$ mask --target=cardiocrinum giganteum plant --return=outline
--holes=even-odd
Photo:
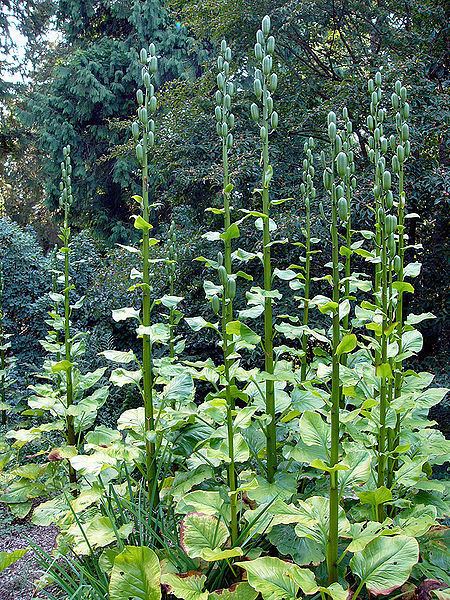
[[[8,401],[9,397],[8,392],[14,382],[13,372],[15,360],[11,355],[11,343],[9,340],[12,334],[7,332],[5,324],[5,314],[3,304],[4,280],[3,268],[0,262],[0,401],[1,425],[7,425],[7,413],[12,407]]]

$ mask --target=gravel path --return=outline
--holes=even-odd
[[[58,531],[56,527],[40,527],[32,525],[28,519],[18,520],[13,519],[6,508],[0,505],[0,551],[9,551],[28,547],[29,540],[49,551],[54,547],[56,535]],[[42,572],[31,551],[22,558],[0,574],[0,600],[30,600],[33,596],[34,587],[33,582],[41,576]]]

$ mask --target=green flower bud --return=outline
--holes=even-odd
[[[391,175],[390,171],[385,171],[383,174],[383,188],[384,190],[388,190],[390,189],[392,184]]]
[[[153,131],[149,131],[147,135],[147,143],[150,148],[154,146],[154,135]]]
[[[270,55],[266,55],[263,59],[262,64],[262,69],[263,73],[267,76],[270,75],[272,68],[272,58]]]
[[[259,118],[259,110],[257,105],[255,104],[257,103],[252,103],[251,108],[251,117],[253,121],[258,122]]]
[[[215,109],[215,117],[217,122],[221,122],[222,120],[222,109],[219,107],[221,106],[216,106]]]
[[[154,121],[153,119],[149,119],[148,127],[149,131],[155,132],[154,131]]]
[[[221,71],[223,67],[224,60],[223,56],[219,55],[217,59],[217,67],[219,71]]]
[[[394,155],[391,160],[392,170],[395,174],[398,174],[400,170],[400,164],[396,155]]]
[[[147,71],[146,73],[145,71],[143,79],[143,83],[147,90],[151,84],[151,80],[150,75]]]
[[[384,225],[385,219],[385,212],[383,208],[381,207],[380,207],[377,214],[378,220],[379,223],[383,223]]]
[[[224,75],[221,73],[219,73],[216,78],[217,86],[221,91],[224,91],[224,87],[225,81]]]
[[[342,138],[338,135],[336,135],[335,142],[335,152],[337,153],[341,152],[342,148]]]
[[[257,99],[261,99],[262,95],[262,87],[261,83],[259,79],[255,79],[254,84],[254,92]]]
[[[132,127],[132,135],[134,140],[137,141],[139,137],[140,131],[139,125],[138,122],[133,122]]]
[[[387,242],[388,250],[391,257],[394,257],[396,253],[396,245],[394,233],[388,236]]]
[[[387,139],[383,136],[380,140],[380,144],[381,150],[383,153],[387,153],[388,147],[388,143]]]
[[[346,131],[348,135],[352,134],[353,128],[352,124],[349,120],[346,124]]]
[[[156,48],[154,43],[150,43],[149,48],[149,53],[151,57],[155,56],[156,54]]]
[[[375,157],[375,153],[373,149],[371,147],[368,152],[368,157],[371,162],[373,162]]]
[[[378,102],[378,95],[376,91],[374,91],[371,96],[371,102],[372,102],[374,106],[376,106]]]
[[[236,281],[233,279],[229,278],[228,281],[227,292],[228,290],[228,297],[232,300],[235,298],[236,294]]]
[[[266,100],[267,110],[269,115],[272,113],[273,109],[273,100],[271,96],[269,95],[267,95]]]
[[[399,163],[403,163],[405,159],[405,150],[403,146],[402,145],[398,145],[396,151],[397,158],[399,162]]]
[[[394,153],[396,149],[396,139],[394,135],[391,135],[389,139],[390,150],[391,149]]]
[[[272,36],[270,36],[267,40],[266,46],[267,50],[268,53],[272,55],[274,53],[275,45],[275,38]]]
[[[137,102],[139,106],[142,106],[144,102],[144,98],[143,91],[140,89],[138,89],[136,93]]]
[[[229,63],[231,61],[232,55],[231,48],[227,47],[224,54],[225,60]]]
[[[140,120],[143,125],[147,125],[148,123],[148,116],[147,109],[144,107],[143,107],[139,109],[139,114],[138,112],[139,118]]]
[[[334,122],[330,122],[328,126],[328,133],[330,141],[334,142],[336,138],[336,125]]]
[[[397,275],[400,273],[401,269],[401,259],[399,255],[396,255],[394,258],[393,262],[394,270]]]
[[[402,108],[401,111],[402,116],[405,120],[409,118],[410,111],[410,107],[409,103],[406,102]]]
[[[398,79],[395,83],[395,87],[394,87],[396,95],[400,95],[401,91],[401,87],[402,87],[401,83]]]
[[[261,29],[259,29],[256,34],[256,38],[257,42],[261,44],[261,45],[264,44],[264,35]]]
[[[227,123],[222,123],[221,130],[221,135],[225,138],[228,134],[228,127]]]
[[[375,87],[373,79],[369,79],[368,84],[368,92],[371,93],[374,91]]]
[[[269,80],[268,86],[271,92],[275,92],[277,88],[278,78],[277,74],[276,73],[272,73]]]
[[[228,61],[225,61],[223,65],[223,69],[225,76],[227,76],[229,75],[230,67]]]
[[[395,216],[393,215],[387,215],[385,219],[385,230],[387,235],[390,235],[394,233],[396,229],[397,225],[397,220]]]
[[[140,52],[140,62],[145,65],[147,64],[148,58],[147,52],[145,48],[142,48]]]
[[[221,264],[218,268],[218,273],[220,281],[225,290],[226,287],[228,278],[226,268],[222,265]]]
[[[402,126],[401,131],[401,135],[402,141],[405,141],[409,139],[409,127],[407,123],[404,123]]]
[[[344,197],[344,189],[342,185],[337,185],[335,188],[336,199],[338,200],[343,197]]]
[[[339,152],[336,158],[336,163],[338,175],[343,178],[345,176],[348,164],[347,155],[343,152]]]
[[[306,193],[306,187],[304,183],[301,183],[300,186],[300,192],[303,197]]]
[[[328,125],[332,123],[336,124],[336,116],[334,112],[332,111],[330,111],[327,116],[327,121]]]
[[[370,115],[369,115],[366,120],[368,129],[371,131],[375,130],[374,129],[374,120],[372,116]]]
[[[407,91],[405,87],[403,85],[400,90],[400,96],[403,102],[406,102],[407,96]]]
[[[271,125],[272,129],[276,129],[278,125],[278,113],[275,111],[273,111],[271,117]]]
[[[324,187],[327,191],[331,191],[333,183],[333,178],[332,173],[328,170],[330,169],[326,168],[323,173],[323,181]]]
[[[224,53],[225,52],[227,48],[227,44],[225,39],[222,39],[221,42],[220,48],[222,53]]]
[[[338,202],[338,211],[339,217],[342,221],[346,221],[348,217],[348,205],[347,201],[345,197],[341,197]]]
[[[254,51],[255,57],[258,61],[262,61],[263,59],[263,49],[261,44],[257,42],[256,42],[254,47]]]
[[[407,140],[404,145],[405,153],[405,158],[408,158],[410,155],[411,149],[410,142],[411,141]]]
[[[226,143],[228,149],[231,149],[233,145],[233,136],[230,132],[227,136]]]
[[[267,130],[265,126],[261,126],[260,129],[260,138],[263,140],[265,140],[267,136]]]
[[[157,100],[156,96],[151,96],[151,97],[148,104],[150,112],[152,114],[156,112],[157,106]]]
[[[346,106],[344,106],[342,110],[342,115],[344,120],[347,120],[348,118],[348,110]]]
[[[150,73],[155,74],[156,74],[157,70],[157,60],[156,56],[152,56],[150,60],[149,67],[149,69]]]
[[[230,113],[228,116],[228,123],[229,129],[233,129],[234,127],[235,121],[235,117],[233,113]]]
[[[385,202],[386,208],[391,209],[393,206],[393,194],[391,190],[388,190],[386,194]]]
[[[392,106],[396,111],[399,107],[399,100],[400,100],[397,94],[394,92],[391,96],[391,100]]]
[[[212,309],[215,315],[216,315],[219,313],[220,309],[220,301],[217,295],[214,295],[211,300],[211,303]]]
[[[143,164],[144,160],[144,152],[143,148],[141,144],[137,144],[136,147],[136,157],[140,164]]]
[[[381,72],[378,71],[375,75],[375,83],[377,87],[381,86],[382,80]]]
[[[381,137],[381,131],[379,127],[376,127],[373,133],[375,142],[378,143]]]
[[[263,18],[262,23],[262,30],[265,36],[268,36],[270,32],[271,24],[270,17],[267,15]]]

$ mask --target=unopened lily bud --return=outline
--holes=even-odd
[[[227,61],[225,61],[223,65],[223,69],[225,76],[228,76],[229,74],[230,69],[229,62]]]
[[[222,109],[218,106],[216,106],[215,109],[215,117],[217,122],[221,122],[222,120]]]
[[[155,56],[156,54],[156,48],[154,43],[150,43],[149,48],[149,53],[151,57]]]
[[[275,38],[272,36],[270,36],[267,40],[266,46],[267,50],[268,53],[272,55],[274,53],[275,45]]]
[[[230,113],[228,116],[228,123],[229,129],[233,129],[234,127],[235,121],[235,117],[233,113]]]
[[[333,181],[332,173],[327,169],[324,170],[323,175],[323,180],[324,188],[328,191],[330,191],[332,187]]]
[[[220,48],[222,53],[224,53],[226,51],[227,47],[227,43],[225,39],[224,38],[221,42]]]
[[[401,134],[402,140],[405,141],[409,139],[409,127],[407,123],[405,123],[402,125]]]
[[[261,83],[259,79],[255,79],[254,84],[254,92],[257,99],[261,99],[262,93],[262,87]]]
[[[370,131],[373,131],[374,129],[374,120],[372,116],[370,114],[367,118],[366,123],[367,121],[367,126]]]
[[[149,67],[149,69],[150,73],[155,74],[157,71],[157,60],[156,56],[152,56],[150,60]]]
[[[262,61],[263,57],[263,49],[261,44],[257,42],[256,41],[254,48],[254,53],[255,57],[258,61]]]
[[[398,95],[400,95],[401,91],[401,87],[402,87],[401,83],[398,79],[395,83],[395,93]]]
[[[406,102],[402,108],[401,111],[403,119],[405,119],[405,120],[409,118],[410,111],[410,107],[409,103]]]
[[[257,105],[255,104],[257,103],[252,103],[251,108],[251,117],[253,121],[257,122],[259,119],[259,110]]]
[[[399,99],[398,95],[394,92],[391,96],[391,100],[392,106],[396,111],[399,107]]]
[[[401,270],[401,259],[399,255],[396,255],[394,258],[393,262],[394,270],[397,274],[399,274]]]
[[[348,164],[347,155],[343,152],[339,152],[336,158],[336,163],[338,175],[343,178],[345,176]]]
[[[337,185],[335,189],[336,199],[338,200],[343,197],[344,197],[344,189],[342,185]]]
[[[273,101],[272,97],[268,95],[266,99],[267,110],[269,115],[272,113],[273,109]]]
[[[346,124],[346,133],[350,135],[352,133],[353,129],[352,123],[349,120]]]
[[[263,140],[265,140],[267,136],[267,130],[265,126],[261,126],[260,129],[260,138]]]
[[[211,303],[212,309],[215,315],[216,315],[219,313],[220,309],[220,301],[217,295],[214,295],[211,300]]]
[[[386,190],[390,189],[392,184],[391,175],[390,171],[385,171],[383,174],[383,189]]]
[[[143,79],[143,83],[147,90],[151,83],[150,75],[147,71],[146,73],[145,71]]]
[[[142,48],[140,52],[140,62],[145,65],[147,64],[148,58],[147,52],[145,48]]]
[[[381,86],[382,79],[381,72],[378,71],[375,75],[375,83],[377,87]]]
[[[228,297],[232,300],[235,298],[236,292],[236,282],[235,280],[230,278],[229,280],[228,278],[228,284],[227,289],[228,293]]]
[[[147,143],[150,148],[154,146],[154,135],[153,131],[149,131],[147,135]]]
[[[400,164],[396,155],[394,155],[391,160],[392,171],[396,174],[398,174],[400,170]]]
[[[373,148],[370,148],[368,152],[368,157],[371,162],[373,162],[375,157],[375,153]]]
[[[228,134],[228,125],[226,123],[222,123],[221,130],[221,135],[225,138]]]
[[[388,236],[387,243],[389,254],[392,257],[394,257],[396,253],[396,246],[395,237],[393,233]]]
[[[383,136],[380,140],[380,144],[381,150],[383,153],[386,153],[388,149],[388,143],[387,139]]]
[[[330,122],[330,123],[328,126],[328,133],[330,141],[334,142],[336,138],[336,125],[334,122]]]
[[[137,102],[139,106],[142,106],[144,102],[144,98],[143,91],[140,89],[138,89],[136,93]]]
[[[223,56],[219,55],[217,59],[217,67],[219,71],[221,71],[223,67],[224,60]]]
[[[233,134],[231,133],[230,132],[227,136],[226,140],[226,144],[228,149],[231,149],[233,145]]]
[[[278,113],[275,111],[273,111],[271,117],[271,125],[272,129],[276,129],[278,125]]]
[[[398,145],[396,151],[397,158],[400,163],[403,163],[405,159],[405,150],[403,146],[402,145]]]
[[[336,114],[332,111],[330,111],[327,116],[327,123],[330,124],[332,123],[336,124]]]
[[[306,193],[306,187],[304,183],[301,183],[300,188],[300,192],[303,197]]]
[[[261,45],[264,44],[264,35],[261,29],[259,29],[256,34],[256,38],[257,42],[261,44]]]
[[[217,86],[221,91],[223,91],[225,80],[224,75],[221,73],[219,73],[216,78]]]
[[[342,112],[343,119],[346,120],[348,119],[348,110],[346,106],[344,106]]]
[[[229,94],[225,94],[224,97],[224,106],[226,109],[230,109],[231,105],[231,97]]]
[[[402,85],[400,92],[400,96],[403,102],[405,102],[407,98],[407,91],[405,87],[403,86]]]
[[[388,190],[386,194],[385,203],[387,209],[391,209],[393,206],[393,194],[391,190]]]
[[[227,278],[228,280],[227,272],[224,266],[222,265],[221,264],[218,268],[218,273],[220,281],[223,287],[225,288],[227,284]]]
[[[144,152],[143,148],[141,144],[137,144],[136,147],[136,156],[140,164],[142,164],[144,160]]]
[[[270,55],[266,55],[263,60],[262,63],[262,70],[265,76],[270,75],[272,68],[272,58]]]
[[[373,79],[369,79],[368,84],[368,89],[369,93],[371,93],[373,92],[375,87]]]
[[[394,152],[396,149],[396,139],[394,135],[391,135],[389,139],[389,141],[390,149]]]
[[[152,114],[156,112],[157,106],[157,100],[156,96],[152,96],[149,101],[148,105],[149,109]]]
[[[147,110],[145,107],[141,107],[139,111],[139,118],[142,124],[146,125],[148,124],[148,115]]]
[[[271,24],[270,17],[267,15],[263,18],[262,23],[262,30],[265,36],[268,36],[270,32]]]
[[[405,153],[405,158],[407,158],[410,156],[411,148],[410,142],[411,141],[407,140],[404,145]]]
[[[380,223],[384,223],[385,221],[385,213],[384,209],[380,207],[378,210],[378,215],[377,213],[378,220]]]
[[[278,81],[278,77],[276,73],[272,73],[269,80],[268,86],[271,92],[275,92],[277,88]]]
[[[339,217],[342,221],[346,221],[348,217],[348,205],[347,201],[345,197],[341,197],[338,202],[338,211]]]

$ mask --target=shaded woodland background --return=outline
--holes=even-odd
[[[220,149],[214,123],[215,58],[220,40],[225,36],[234,49],[233,65],[238,91],[235,104],[236,126],[232,165],[236,207],[258,208],[258,198],[252,194],[260,173],[255,144],[259,134],[249,114],[252,92],[254,34],[264,14],[270,14],[277,43],[276,55],[279,84],[275,100],[281,123],[271,141],[275,196],[294,199],[277,208],[279,237],[301,240],[300,225],[304,211],[299,192],[305,138],[312,136],[322,145],[327,112],[347,106],[360,142],[357,171],[361,172],[355,197],[355,230],[370,222],[370,167],[364,150],[368,134],[365,121],[369,103],[365,80],[381,68],[387,105],[396,79],[401,79],[411,99],[411,142],[414,158],[409,161],[406,187],[409,212],[421,215],[408,221],[410,243],[423,243],[424,251],[408,258],[424,263],[410,307],[415,312],[433,311],[437,318],[424,325],[423,369],[432,368],[444,379],[448,354],[446,322],[448,294],[449,114],[449,13],[443,0],[284,0],[4,0],[0,20],[1,58],[0,105],[0,250],[5,278],[6,327],[12,332],[19,396],[42,359],[38,339],[43,337],[59,218],[58,207],[60,165],[63,145],[72,145],[74,205],[73,220],[76,288],[87,299],[75,325],[91,331],[86,361],[95,366],[99,350],[128,348],[135,343],[133,330],[111,320],[111,309],[129,303],[128,274],[133,259],[116,244],[128,242],[136,235],[129,220],[134,211],[132,195],[139,190],[139,175],[130,138],[130,126],[135,110],[135,90],[139,80],[138,50],[153,41],[159,52],[157,139],[152,170],[155,236],[164,240],[171,220],[175,221],[179,252],[178,293],[184,296],[183,313],[194,316],[205,311],[202,264],[192,259],[215,252],[201,234],[214,227],[214,215],[204,209],[221,201]],[[198,339],[186,330],[188,356],[212,356],[218,349]],[[277,245],[273,259],[280,268],[298,260],[298,247]],[[313,207],[315,235],[327,239],[326,224],[318,217],[318,205]],[[120,412],[130,399],[120,389],[112,411]],[[260,237],[250,228],[245,238],[250,250],[258,246]],[[328,259],[326,244],[314,267],[317,276]],[[154,272],[154,287],[164,291],[164,272]],[[17,30],[26,42],[24,50],[17,47]],[[156,252],[164,253],[164,242]]]

